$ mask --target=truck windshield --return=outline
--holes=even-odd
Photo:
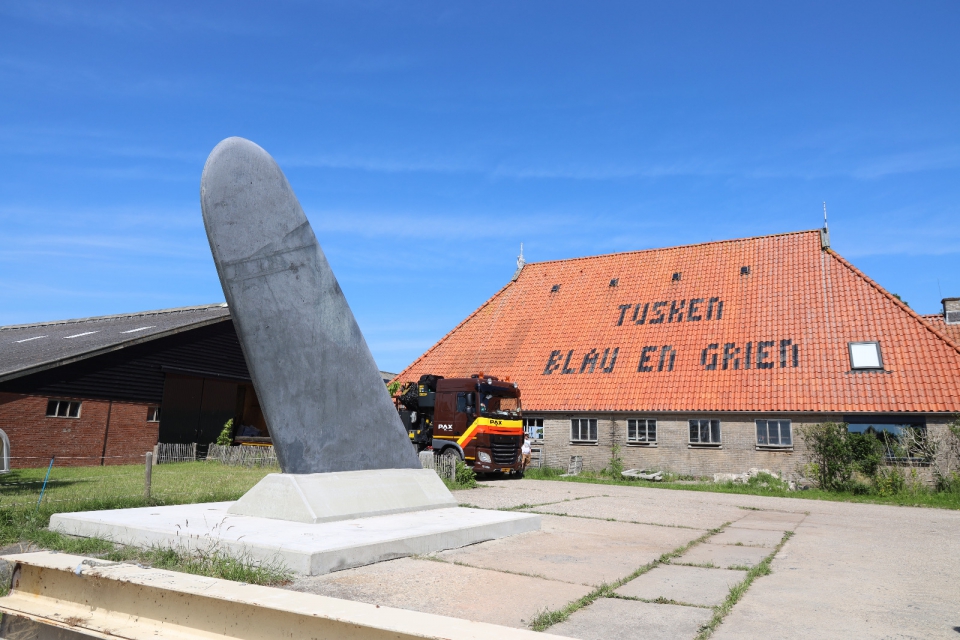
[[[511,418],[521,418],[521,405],[518,390],[510,388],[499,388],[488,385],[480,385],[479,393],[480,405],[480,414],[488,417]]]

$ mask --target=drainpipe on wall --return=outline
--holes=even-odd
[[[101,457],[100,466],[104,466],[108,435],[111,416],[112,410],[112,400],[110,400],[108,406],[108,412],[105,429],[102,451]]]

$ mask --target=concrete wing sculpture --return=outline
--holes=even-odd
[[[381,469],[418,469],[422,468],[387,391],[366,342],[296,196],[276,162],[264,149],[247,140],[232,136],[218,144],[207,159],[201,180],[201,203],[204,222],[217,270],[283,472],[300,474]]]

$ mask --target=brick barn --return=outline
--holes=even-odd
[[[34,324],[0,327],[0,439],[4,439],[13,467],[44,466],[52,456],[57,456],[57,465],[131,464],[160,442],[208,443],[216,439],[228,418],[268,435],[228,308],[223,304]]]
[[[960,409],[960,311],[949,313],[957,299],[944,300],[945,316],[921,317],[831,249],[826,229],[522,265],[508,284],[397,376],[399,381],[416,381],[422,373],[458,377],[481,373],[517,381],[520,388],[527,431],[539,438],[546,465],[565,468],[572,456],[582,456],[585,468],[601,469],[609,464],[614,445],[619,445],[626,467],[658,469],[699,476],[758,467],[791,474],[803,452],[798,427],[825,421],[848,422],[850,430],[896,433],[905,425],[940,430]]]

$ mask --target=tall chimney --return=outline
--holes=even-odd
[[[945,298],[942,300],[945,323],[951,325],[960,324],[960,298],[953,297],[955,298]]]

